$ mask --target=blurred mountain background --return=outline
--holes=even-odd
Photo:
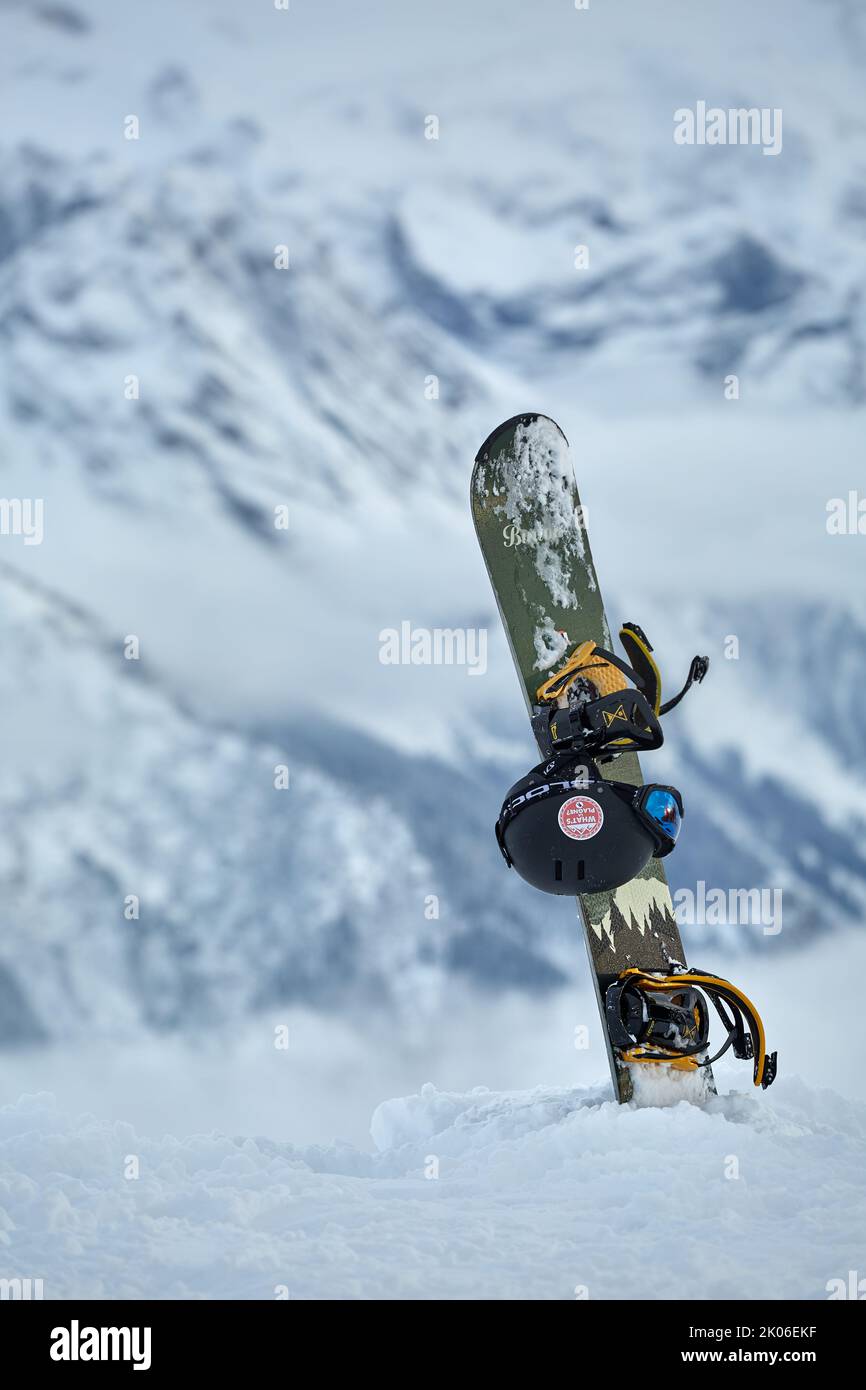
[[[467,484],[476,448],[499,420],[525,409],[552,414],[568,434],[610,616],[642,623],[674,688],[697,650],[711,655],[710,677],[672,718],[652,775],[682,787],[688,812],[681,846],[669,864],[672,887],[782,890],[782,926],[685,924],[690,959],[738,977],[761,1004],[782,1059],[820,1083],[836,1083],[840,1049],[803,1020],[855,1009],[866,891],[866,758],[859,711],[866,675],[865,535],[828,535],[827,503],[864,486],[866,171],[866,17],[853,2],[573,5],[293,2],[289,6],[0,3],[0,489],[6,498],[44,498],[43,544],[2,534],[0,1101],[45,1084],[110,1115],[264,1128],[314,1140],[335,1127],[354,1137],[376,1101],[406,1085],[517,1085],[605,1076],[603,1046],[573,1051],[573,1027],[596,1020],[573,906],[536,895],[504,870],[491,830],[504,790],[534,761],[529,729],[469,519]],[[783,150],[675,145],[673,111],[697,103],[782,109]],[[412,626],[485,629],[489,668],[383,666],[379,633]],[[288,1020],[293,1044],[275,1057],[272,1026]],[[274,790],[276,766],[289,768],[289,790]]]

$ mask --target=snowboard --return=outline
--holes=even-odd
[[[538,414],[522,414],[503,423],[485,440],[475,460],[471,485],[471,505],[477,536],[530,715],[541,680],[555,671],[579,642],[590,638],[607,650],[614,650],[565,436],[553,420]],[[666,1099],[699,1099],[713,1089],[710,1068],[684,1073],[664,1064],[629,1064],[619,1058],[608,1037],[603,1004],[606,986],[628,966],[667,973],[672,966],[685,966],[685,955],[661,861],[653,858],[639,876],[617,890],[579,896],[577,902],[592,973],[615,1094],[621,1103],[666,1091]],[[629,752],[602,766],[601,773],[637,786],[643,783],[638,755]]]

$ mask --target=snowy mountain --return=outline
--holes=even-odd
[[[367,1010],[372,1003],[397,1011],[405,1028],[447,1007],[449,978],[462,978],[483,988],[540,990],[558,985],[583,969],[572,908],[566,903],[549,904],[505,872],[490,830],[503,792],[528,757],[520,708],[510,711],[511,757],[482,752],[457,767],[451,758],[407,752],[318,714],[248,730],[203,719],[169,698],[160,682],[127,661],[88,615],[7,576],[4,645],[23,654],[32,695],[20,703],[20,666],[3,669],[5,781],[1,798],[10,832],[1,872],[8,915],[2,950],[5,1041],[217,1023],[282,1001]],[[684,788],[688,824],[671,869],[672,888],[780,888],[784,920],[684,924],[684,938],[708,950],[787,950],[862,916],[866,886],[861,792],[862,760],[833,726],[800,739],[802,761],[785,768],[777,753],[788,741],[772,715],[788,688],[784,667],[770,685],[727,682],[724,667],[683,712],[677,753],[658,768]],[[747,727],[709,747],[699,731],[727,701]],[[864,651],[862,630],[832,614],[823,625],[828,657],[840,639]],[[757,647],[772,642],[770,611],[743,620]],[[440,917],[429,921],[424,908],[428,893],[440,897]],[[820,616],[806,612],[817,662]],[[276,769],[290,765],[290,787],[274,789]],[[789,712],[795,732],[806,726],[807,710]],[[136,918],[124,917],[129,894],[139,899]]]
[[[828,537],[825,502],[859,485],[864,376],[862,28],[856,9],[839,5],[732,6],[659,24],[659,7],[580,15],[553,4],[516,8],[505,31],[496,6],[451,7],[462,36],[458,54],[440,19],[381,4],[363,21],[348,2],[241,19],[233,6],[91,5],[9,5],[0,12],[2,78],[13,105],[0,144],[0,460],[4,496],[44,499],[43,544],[3,534],[2,802],[5,927],[0,942],[0,1039],[6,1042],[212,1026],[289,1001],[413,1024],[445,1017],[456,984],[539,993],[584,971],[570,906],[541,901],[503,869],[490,831],[503,793],[532,759],[528,731],[470,528],[465,491],[474,450],[497,421],[524,407],[550,410],[569,433],[611,612],[647,627],[673,684],[694,650],[711,653],[712,675],[677,716],[657,771],[683,786],[687,831],[670,867],[673,887],[783,890],[785,926],[685,924],[683,937],[708,953],[792,950],[863,917],[866,895],[859,694],[866,671],[862,537]],[[680,148],[671,137],[673,110],[701,99],[784,109],[783,150]],[[402,622],[489,630],[489,672],[382,665],[379,633]],[[742,379],[737,403],[722,396],[729,372]],[[439,113],[439,139],[424,138],[429,113]],[[589,268],[575,269],[575,246],[589,247]],[[140,640],[140,660],[123,657],[129,635]]]

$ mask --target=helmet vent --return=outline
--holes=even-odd
[[[554,875],[555,881],[560,882],[562,881],[562,860],[554,860]]]
[[[578,862],[577,869],[577,879],[579,882],[583,880],[585,876],[585,863],[582,859]]]

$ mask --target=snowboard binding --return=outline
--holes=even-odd
[[[538,687],[532,719],[533,730],[543,752],[548,756],[568,748],[595,757],[604,763],[627,751],[648,751],[662,746],[664,739],[660,719],[678,704],[693,684],[702,682],[710,664],[708,657],[694,656],[683,688],[665,704],[661,703],[661,676],[652,654],[653,649],[639,625],[628,622],[620,630],[620,639],[629,656],[631,665],[589,640],[578,645],[562,668]],[[629,689],[628,680],[636,687]]]
[[[638,690],[623,689],[575,705],[541,704],[536,706],[532,718],[533,731],[543,751],[550,757],[566,750],[591,756],[602,762],[610,760],[624,751],[648,751],[660,747],[664,740],[661,724],[645,696]]]
[[[661,702],[661,678],[647,638],[637,624],[625,623],[619,633],[632,665],[590,641],[581,642],[562,667],[539,686],[531,724],[545,759],[509,790],[496,823],[496,838],[506,863],[534,887],[555,894],[586,894],[612,890],[635,878],[652,858],[662,858],[674,849],[684,813],[682,798],[675,788],[653,784],[638,786],[604,777],[598,767],[626,753],[656,749],[664,743],[660,718],[677,705],[691,685],[702,680],[708,668],[708,657],[694,657],[683,689],[664,706]]]
[[[777,1053],[767,1054],[762,1020],[751,1001],[729,981],[698,969],[682,970],[666,975],[628,968],[610,982],[605,990],[604,1007],[610,1040],[623,1061],[642,1064],[665,1063],[677,1070],[693,1070],[710,1066],[730,1048],[738,1059],[753,1061],[753,1084],[766,1089],[777,1076]],[[709,1057],[709,1011],[706,1000],[712,1003],[726,1030],[725,1043]]]

